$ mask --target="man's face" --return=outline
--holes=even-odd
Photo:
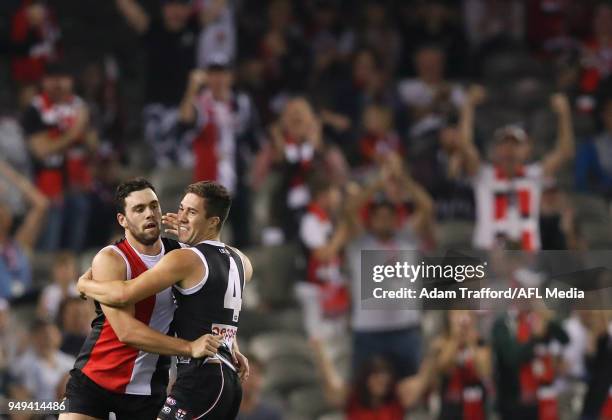
[[[372,76],[376,71],[376,65],[375,60],[371,53],[367,51],[362,51],[356,56],[353,66],[353,75],[354,81],[358,84],[363,84],[367,82]]]
[[[40,327],[32,336],[33,340],[32,341],[36,350],[37,354],[45,354],[49,352],[51,353],[56,351],[60,348],[61,342],[61,334],[58,328],[54,324],[51,324]]]
[[[441,50],[434,48],[425,48],[416,53],[416,68],[419,78],[424,78],[438,80],[443,79],[444,63],[444,55]]]
[[[74,280],[78,278],[77,272],[76,261],[73,259],[67,259],[59,263],[54,266],[52,271],[53,275],[53,279],[56,284],[67,285]]]
[[[182,29],[186,26],[189,16],[191,12],[191,8],[188,4],[184,4],[180,2],[176,1],[170,1],[165,3],[162,9],[163,18],[167,28],[173,31],[178,31]]]
[[[178,237],[180,242],[191,245],[195,245],[199,242],[206,232],[216,228],[220,221],[218,217],[213,217],[207,218],[205,203],[205,199],[193,193],[187,193],[181,202],[178,211],[179,229],[179,233]]]
[[[508,138],[498,142],[495,147],[494,152],[496,162],[502,166],[509,167],[522,164],[527,159],[529,148],[524,142],[520,142],[512,138]]]
[[[124,229],[128,230],[135,239],[140,243],[144,245],[153,245],[159,238],[161,231],[161,210],[157,196],[154,191],[148,188],[147,189],[131,192],[125,199],[125,214],[118,214],[118,219],[119,223]]]
[[[215,97],[220,98],[226,97],[231,89],[233,81],[233,77],[232,72],[228,69],[217,69],[213,70],[208,70],[208,84],[210,89]]]
[[[64,100],[72,95],[73,89],[73,79],[68,75],[48,75],[44,77],[42,85],[43,86],[43,90],[50,98],[54,102],[59,102]]]
[[[376,208],[371,212],[369,224],[371,233],[377,237],[384,240],[391,238],[395,232],[396,226],[396,213],[390,206],[381,206]]]

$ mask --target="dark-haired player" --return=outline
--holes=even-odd
[[[179,241],[192,245],[164,256],[155,267],[131,281],[100,282],[92,279],[90,271],[79,279],[78,288],[80,292],[109,305],[121,306],[140,300],[173,286],[178,305],[174,320],[177,336],[187,340],[205,334],[215,333],[223,335],[223,342],[215,356],[202,359],[194,358],[179,358],[177,381],[157,418],[164,420],[176,419],[185,420],[204,418],[226,420],[235,418],[239,409],[242,391],[237,370],[244,371],[245,360],[233,360],[231,352],[235,345],[242,300],[243,288],[253,273],[250,260],[239,251],[220,242],[220,234],[231,205],[230,196],[224,187],[214,182],[207,181],[193,184],[188,187],[179,207],[178,220]]]
[[[153,419],[163,404],[168,383],[169,358],[159,355],[174,355],[196,357],[215,354],[220,341],[217,337],[207,335],[191,342],[169,336],[175,308],[170,288],[165,288],[150,296],[136,300],[123,308],[114,308],[96,303],[97,316],[93,322],[91,333],[82,347],[67,385],[66,395],[69,414],[61,414],[61,420],[106,419],[110,412],[114,412],[118,420]],[[122,183],[116,191],[117,221],[125,230],[125,238],[114,245],[102,249],[95,257],[92,264],[93,273],[100,282],[119,278],[129,280],[145,272],[159,262],[165,254],[180,247],[178,242],[160,237],[161,225],[161,210],[154,188],[147,180],[141,178]]]

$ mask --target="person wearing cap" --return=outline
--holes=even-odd
[[[541,160],[532,163],[528,162],[530,149],[528,134],[521,127],[513,125],[506,126],[497,130],[494,137],[491,162],[483,162],[479,153],[473,142],[474,116],[474,108],[484,101],[486,93],[481,86],[473,86],[469,91],[467,99],[461,111],[461,125],[462,137],[459,151],[464,169],[472,178],[475,193],[476,209],[476,226],[474,234],[474,247],[481,249],[491,249],[498,245],[530,251],[541,249],[539,219],[541,196],[545,178],[553,176],[574,154],[574,138],[570,105],[566,96],[562,94],[551,95],[551,107],[558,117],[557,144]]]
[[[34,97],[24,114],[22,124],[34,165],[34,182],[37,187],[49,200],[51,205],[39,248],[48,251],[56,250],[61,246],[62,230],[66,229],[67,246],[79,251],[83,242],[87,223],[88,206],[84,193],[90,186],[91,178],[87,164],[87,156],[92,133],[89,127],[89,115],[87,107],[80,97],[73,93],[73,78],[69,68],[62,63],[55,63],[48,66],[47,71],[42,81],[41,93]],[[73,217],[76,213],[80,216],[68,224],[63,221]]]
[[[116,0],[116,6],[130,27],[140,36],[146,58],[145,65],[145,104],[143,111],[144,138],[153,149],[156,166],[165,167],[178,163],[185,166],[191,163],[187,136],[178,129],[177,112],[180,101],[189,77],[189,73],[195,66],[197,37],[200,31],[199,24],[192,14],[192,2],[188,0],[161,0],[161,18],[152,18],[136,0]]]
[[[248,243],[250,200],[246,177],[249,161],[244,157],[255,154],[259,147],[259,119],[252,101],[248,94],[233,90],[233,75],[232,64],[227,56],[219,54],[210,57],[206,70],[198,69],[191,71],[190,80],[179,109],[179,120],[185,126],[194,128],[195,135],[191,151],[195,160],[193,177],[195,182],[205,180],[214,180],[225,186],[232,196],[233,205],[229,221],[235,234],[233,241],[237,246],[244,246]]]

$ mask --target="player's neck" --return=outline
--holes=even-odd
[[[220,236],[220,232],[215,232],[217,233],[208,233],[204,234],[198,239],[196,243],[200,243],[204,241],[215,241],[220,242],[221,240]]]
[[[128,242],[135,250],[141,254],[152,256],[158,255],[162,249],[162,242],[160,236],[152,245],[147,245],[143,244],[137,240],[128,232],[126,232],[126,238]]]

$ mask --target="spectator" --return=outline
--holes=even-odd
[[[42,250],[49,251],[56,250],[63,246],[62,237],[66,239],[66,246],[76,251],[81,250],[84,242],[90,209],[88,195],[91,185],[91,176],[88,165],[88,150],[94,148],[96,135],[89,125],[89,112],[81,98],[73,93],[73,79],[67,68],[59,64],[48,67],[48,73],[44,76],[42,93],[36,96],[24,115],[23,126],[27,136],[29,148],[34,158],[35,178],[36,185],[51,202],[44,232],[39,245]]]
[[[354,47],[355,41],[355,35],[341,17],[341,12],[339,9],[339,2],[331,0],[317,0],[312,3],[312,22],[311,26],[307,31],[307,38],[311,47],[314,58],[314,82],[323,78],[332,77],[337,70],[339,65],[349,57]]]
[[[376,356],[360,367],[354,380],[346,383],[341,377],[325,350],[321,342],[311,339],[311,346],[314,352],[315,361],[323,379],[325,397],[330,404],[343,410],[347,420],[383,419],[392,420],[401,420],[405,418],[406,411],[415,406],[428,386],[431,378],[431,363],[424,363],[418,374],[408,378],[398,380],[391,364],[382,357]]]
[[[474,235],[474,247],[482,249],[490,249],[497,245],[516,247],[525,250],[537,250],[541,248],[539,220],[540,202],[544,179],[551,176],[561,168],[574,155],[574,136],[569,102],[564,95],[559,94],[551,96],[551,106],[558,116],[557,143],[554,149],[537,162],[528,164],[529,147],[527,134],[521,128],[514,126],[507,126],[498,130],[495,135],[492,157],[492,163],[482,163],[479,153],[473,143],[473,129],[474,107],[484,100],[484,91],[479,88],[473,88],[462,110],[462,137],[460,151],[464,167],[473,180],[477,210],[476,227]]]
[[[74,363],[74,358],[59,351],[61,340],[60,332],[56,325],[48,321],[35,320],[31,328],[31,335],[32,347],[18,359],[13,368],[17,381],[27,392],[30,398],[36,400],[59,400],[64,393],[64,389],[61,389],[61,385]]]
[[[38,303],[37,314],[40,319],[50,320],[56,322],[61,303],[65,299],[69,297],[78,297],[79,295],[76,289],[76,281],[78,277],[77,264],[75,256],[68,252],[63,252],[56,255],[53,262],[52,273],[52,283],[48,285],[43,289]]]
[[[118,84],[119,84],[117,63],[112,56],[107,56],[102,60],[94,60],[87,63],[79,75],[78,81],[85,101],[90,111],[91,126],[98,135],[103,146],[110,147],[120,154],[125,153],[124,136],[125,123],[122,106],[120,102]]]
[[[22,0],[22,4],[15,14],[12,19],[11,37],[14,46],[27,44],[29,47],[26,53],[14,55],[11,65],[13,80],[23,84],[31,84],[39,82],[45,73],[46,63],[58,60],[60,32],[53,13],[45,0]]]
[[[196,42],[200,28],[196,20],[191,17],[191,0],[163,0],[162,5],[162,20],[152,19],[139,4],[136,0],[116,0],[117,7],[128,23],[141,37],[146,55],[145,105],[143,111],[143,119],[145,139],[153,148],[156,164],[162,168],[174,163],[189,164],[181,160],[187,155],[176,152],[187,149],[188,140],[179,134],[177,125],[178,107],[188,79],[189,73],[195,66]]]
[[[331,339],[343,331],[349,306],[349,297],[345,278],[341,271],[342,253],[348,237],[348,225],[340,221],[341,199],[340,190],[327,179],[313,178],[310,184],[311,200],[307,209],[301,220],[299,230],[299,238],[305,252],[306,262],[306,278],[297,287],[296,292],[302,304],[307,333],[312,337],[323,339]]]
[[[592,26],[593,30],[593,36],[582,46],[582,64],[583,70],[580,82],[581,90],[586,93],[594,93],[599,85],[600,81],[612,74],[612,5],[603,1],[598,4],[593,14]]]
[[[181,104],[179,118],[182,123],[195,125],[197,134],[193,146],[193,153],[195,160],[194,181],[209,180],[216,180],[225,186],[233,197],[233,209],[229,219],[234,235],[233,242],[238,246],[245,246],[249,243],[250,223],[250,196],[247,184],[250,162],[249,156],[257,152],[259,145],[259,124],[256,110],[249,96],[245,93],[232,91],[233,77],[231,65],[225,56],[210,57],[207,71],[195,70],[191,73],[189,86]]]
[[[489,382],[492,369],[492,362],[490,349],[484,343],[479,333],[474,312],[458,310],[446,312],[445,323],[445,329],[442,335],[436,338],[431,345],[432,350],[436,355],[436,368],[441,380],[441,394],[442,404],[439,419],[460,419],[469,420],[486,418],[486,387]]]
[[[211,59],[220,56],[226,57],[229,62],[235,61],[236,55],[237,34],[234,19],[234,9],[231,0],[197,0],[195,7],[200,16],[200,20],[202,28],[199,35],[197,50],[197,58],[196,63],[199,68],[207,68],[211,63]]]
[[[7,300],[0,298],[0,402],[3,396],[6,397],[12,394],[11,389],[14,382],[14,378],[11,374],[10,369],[13,365],[26,346],[26,337],[22,332],[21,326],[12,315],[10,305]]]
[[[13,229],[13,214],[8,206],[0,201],[0,298],[11,299],[20,297],[31,289],[31,274],[29,256],[39,235],[48,205],[47,199],[25,178],[19,174],[4,162],[0,160],[0,175],[17,187],[31,206],[22,222],[16,230]]]
[[[401,166],[394,166],[385,161],[382,171],[372,183],[353,196],[348,205],[352,212],[353,223],[359,226],[364,202],[366,210],[365,231],[350,241],[346,247],[347,268],[351,282],[352,314],[351,318],[353,362],[353,371],[375,355],[381,355],[391,362],[399,379],[416,374],[421,358],[422,340],[420,328],[421,314],[419,309],[411,310],[388,308],[384,310],[362,309],[361,302],[361,256],[362,250],[412,251],[416,259],[416,252],[420,247],[420,238],[415,232],[424,231],[418,227],[418,221],[431,220],[432,212],[431,200],[421,187],[410,181],[405,187],[413,201],[413,211],[406,223],[401,221],[402,209],[383,196],[372,199],[372,197],[384,192],[384,187],[393,181],[393,177],[401,176]]]
[[[335,82],[329,89],[332,93],[328,105],[322,114],[323,122],[331,127],[342,149],[347,153],[351,153],[351,144],[356,139],[365,107],[372,103],[379,103],[383,105],[391,105],[391,96],[386,88],[380,61],[372,49],[360,49],[354,54],[349,75]]]
[[[305,98],[297,97],[288,101],[278,122],[271,126],[269,143],[263,147],[254,170],[254,187],[258,189],[270,168],[282,176],[281,185],[273,194],[272,199],[276,204],[272,210],[272,223],[281,228],[284,240],[295,239],[298,232],[301,216],[311,199],[311,195],[308,189],[307,180],[315,173],[320,170],[328,172],[331,182],[345,182],[347,169],[344,157],[337,149],[326,145],[322,136],[320,121]]]
[[[57,318],[60,329],[62,333],[62,341],[60,349],[62,352],[72,356],[77,357],[91,329],[90,325],[95,315],[91,302],[83,300],[78,297],[73,296],[64,298],[60,305]]]
[[[457,7],[458,3],[441,0],[418,0],[413,2],[402,2],[399,6],[400,27],[402,32],[401,74],[413,74],[415,64],[413,59],[415,52],[420,46],[434,44],[439,46],[448,60],[450,76],[456,77],[464,74],[466,59],[468,55],[464,29],[458,19],[459,11]]]
[[[389,153],[403,154],[404,151],[402,145],[401,140],[394,130],[392,110],[390,108],[376,104],[370,104],[365,108],[362,120],[363,128],[363,134],[358,143],[358,159],[349,159],[353,164],[359,168],[367,170],[383,162]]]
[[[581,420],[593,420],[597,419],[608,420],[612,418],[612,395],[610,391],[612,388],[612,322],[610,315],[607,311],[592,311],[591,318],[588,327],[588,334],[586,359],[588,374],[588,388],[583,401],[583,407],[581,415]]]
[[[401,49],[401,38],[396,26],[389,15],[390,11],[384,4],[373,0],[369,0],[365,2],[363,16],[364,26],[359,30],[360,38],[360,44],[372,49],[381,59],[381,67],[384,74],[385,84],[394,75],[399,61]]]
[[[612,97],[605,98],[601,106],[601,113],[600,115],[604,130],[592,139],[582,143],[578,147],[576,159],[575,170],[576,189],[580,191],[589,191],[602,194],[609,199],[612,197]]]
[[[243,396],[237,420],[282,420],[284,416],[279,408],[268,402],[265,397],[261,395],[263,378],[265,375],[265,366],[252,355],[248,355],[247,358],[249,362],[249,376],[247,381],[243,383]]]
[[[445,117],[460,107],[464,100],[464,92],[460,86],[448,82],[445,78],[445,64],[446,58],[443,49],[434,45],[424,45],[417,50],[414,57],[416,70],[416,77],[400,81],[397,87],[398,97],[400,104],[400,111],[411,123],[406,134],[411,138],[417,138],[440,128]]]
[[[492,346],[496,361],[496,382],[499,411],[503,420],[520,418],[524,419],[559,418],[554,383],[558,376],[562,346],[568,343],[567,333],[551,317],[551,313],[544,311],[531,310],[505,313],[496,320],[492,332]]]
[[[565,193],[558,188],[554,181],[550,180],[543,185],[539,223],[540,227],[540,235],[541,249],[546,250],[571,250],[584,249],[585,244],[581,237],[575,211],[572,207],[569,199]]]

